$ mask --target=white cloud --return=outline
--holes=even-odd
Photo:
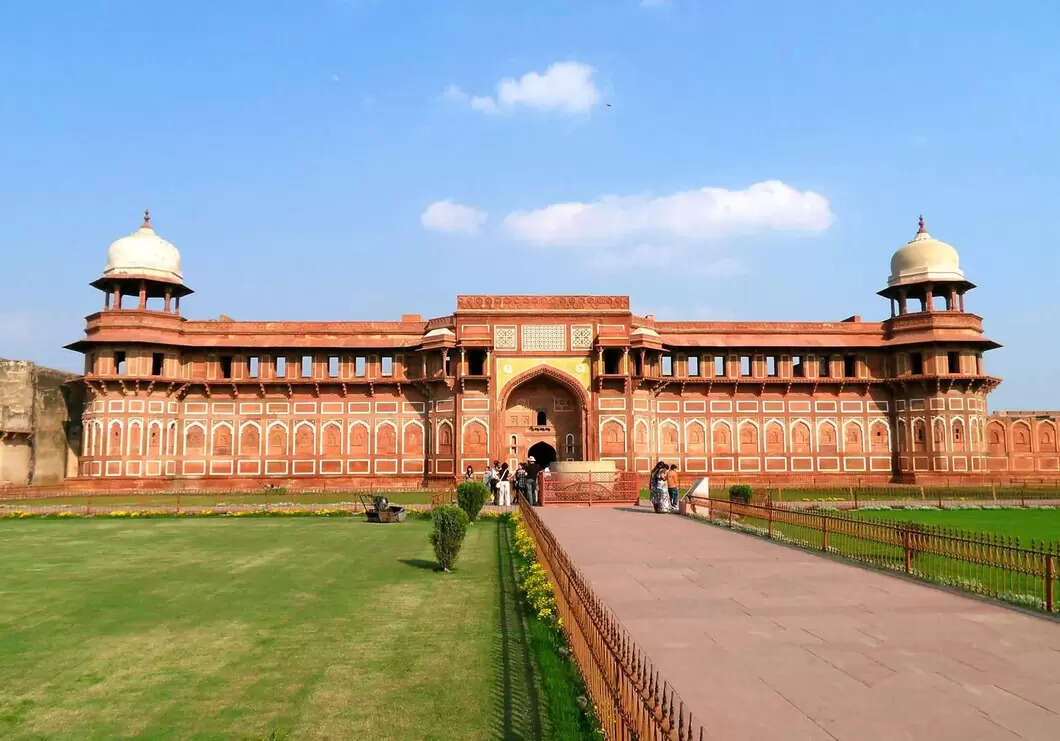
[[[756,183],[742,190],[708,187],[665,195],[605,196],[591,203],[579,202],[557,203],[529,211],[513,211],[504,218],[504,227],[515,239],[539,245],[597,246],[638,239],[660,239],[690,242],[773,231],[817,233],[828,228],[834,219],[827,197],[812,191],[799,191],[780,181],[772,180]]]
[[[447,233],[474,235],[478,234],[487,219],[487,213],[473,207],[457,203],[447,199],[431,203],[421,215],[420,220],[424,228]]]
[[[591,66],[575,61],[554,62],[543,74],[531,71],[518,78],[504,78],[497,84],[495,96],[471,95],[456,85],[449,85],[443,93],[443,98],[468,105],[474,110],[489,114],[509,113],[519,108],[527,108],[573,114],[588,112],[600,102],[600,93],[593,79],[595,71]]]

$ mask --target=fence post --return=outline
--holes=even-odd
[[[732,502],[731,497],[728,501],[728,525],[731,529],[732,525]]]
[[[827,552],[828,548],[828,515],[822,515],[822,550]]]
[[[1021,489],[1021,506],[1026,509],[1026,487],[1025,483]]]
[[[911,539],[909,529],[902,528],[901,530],[904,552],[904,562],[905,572],[907,575],[911,573],[911,552],[910,541]]]
[[[771,502],[770,504],[769,502],[768,511],[769,539],[774,539],[774,508]]]
[[[1055,578],[1054,563],[1054,559],[1051,553],[1045,553],[1045,608],[1048,613],[1052,613],[1054,605],[1054,594],[1053,583]]]

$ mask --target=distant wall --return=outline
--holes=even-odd
[[[80,387],[62,386],[77,375],[40,367],[28,361],[0,359],[0,484],[18,485],[59,483],[76,471],[76,451],[80,438],[80,419],[78,414],[71,419],[69,408],[80,409],[83,402]]]

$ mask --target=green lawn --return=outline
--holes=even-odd
[[[468,739],[572,737],[553,725],[525,615],[517,600],[505,527],[486,520],[472,526],[453,574],[435,573],[426,520],[393,525],[368,524],[361,518],[298,518],[0,521],[0,738],[195,738]]]
[[[0,508],[17,509],[34,506],[107,507],[127,509],[137,507],[192,507],[221,505],[261,505],[280,502],[300,504],[333,504],[342,502],[356,503],[360,501],[356,493],[347,491],[300,493],[289,492],[203,493],[180,495],[161,493],[133,493],[92,495],[80,495],[14,500],[0,500]],[[396,504],[430,504],[432,493],[424,491],[406,492],[379,492]]]
[[[860,510],[853,514],[860,517],[888,521],[914,522],[968,531],[980,532],[1019,537],[1021,544],[1028,545],[1032,541],[1060,541],[1060,509],[1007,508],[994,510]]]

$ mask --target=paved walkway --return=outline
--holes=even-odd
[[[540,508],[543,520],[619,618],[716,739],[768,739],[1060,739],[1060,623],[673,515],[657,515],[644,508]]]

